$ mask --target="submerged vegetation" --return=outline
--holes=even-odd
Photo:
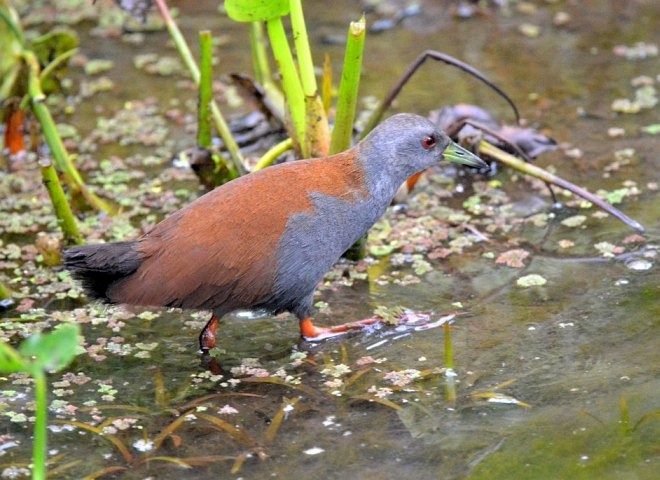
[[[654,371],[637,366],[649,362],[658,318],[657,259],[657,177],[648,161],[651,141],[657,133],[657,80],[643,59],[658,57],[651,43],[611,46],[602,54],[636,72],[633,80],[601,98],[612,118],[598,113],[598,141],[565,145],[566,130],[545,120],[542,132],[527,101],[521,113],[532,116],[531,124],[482,125],[455,132],[461,142],[506,165],[526,156],[503,132],[524,128],[543,136],[551,126],[558,141],[551,167],[514,163],[522,174],[535,170],[538,180],[511,172],[465,175],[449,168],[431,171],[406,186],[415,190],[373,227],[359,261],[339,263],[326,277],[315,304],[323,321],[377,316],[380,324],[362,335],[320,345],[296,344],[291,319],[241,315],[230,318],[218,351],[226,369],[217,375],[198,367],[193,352],[194,333],[204,324],[203,314],[126,309],[88,304],[67,273],[57,268],[60,250],[70,243],[131,240],[202,193],[199,183],[209,188],[274,162],[344,150],[388,109],[423,59],[404,67],[418,52],[395,61],[401,80],[388,79],[379,91],[392,88],[379,102],[358,86],[370,76],[369,43],[392,41],[379,35],[373,17],[391,19],[394,30],[416,15],[412,8],[390,17],[378,9],[336,31],[346,45],[325,60],[322,74],[314,67],[301,2],[276,2],[281,11],[260,13],[259,22],[227,26],[219,35],[186,22],[187,6],[174,13],[160,0],[142,23],[120,13],[111,2],[10,2],[0,0],[3,16],[2,42],[15,54],[1,59],[4,152],[0,164],[0,285],[4,371],[0,393],[2,477],[43,477],[45,437],[30,431],[44,428],[44,384],[49,383],[49,476],[56,478],[178,478],[182,467],[259,479],[270,473],[389,472],[425,479],[441,468],[452,478],[503,478],[512,471],[546,477],[562,459],[561,475],[591,478],[632,471],[640,478],[653,478],[653,443],[658,433],[658,404],[653,399]],[[544,183],[558,176],[590,180],[581,174],[589,147],[602,152],[590,202],[559,190],[553,192],[566,208],[546,209],[551,194]],[[69,340],[57,344],[67,352],[54,364],[42,364],[33,348],[17,347],[21,359],[8,345],[34,345],[57,336],[62,323],[82,326],[81,356]],[[223,56],[225,45],[249,41],[253,80],[229,82]],[[604,201],[631,209],[650,230],[644,236],[607,221],[591,204]],[[91,36],[66,33],[60,46],[41,55],[43,42],[52,37],[49,20],[94,23]],[[152,30],[166,28],[177,48],[153,54]],[[514,18],[544,18],[524,9],[578,8],[514,2]],[[90,41],[119,46],[129,59],[90,49]],[[531,46],[541,32],[522,21],[520,33]],[[227,14],[241,22],[241,2],[227,2]],[[515,79],[499,74],[504,91]],[[130,95],[121,89],[140,77]],[[199,30],[199,59],[192,53]],[[550,110],[542,97],[532,106]],[[469,79],[473,89],[489,89]],[[282,94],[291,110],[282,110]]]

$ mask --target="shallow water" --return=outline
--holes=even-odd
[[[108,307],[55,311],[71,302],[46,302],[46,317],[73,316],[82,322],[87,347],[100,346],[79,357],[69,371],[90,379],[77,385],[72,379],[56,396],[67,404],[51,407],[51,419],[100,425],[127,445],[134,458],[126,458],[102,436],[80,430],[51,432],[49,439],[54,468],[62,468],[56,478],[79,478],[112,466],[122,467],[107,478],[358,478],[363,479],[656,478],[658,469],[660,363],[658,354],[660,213],[658,139],[639,130],[658,121],[658,106],[634,115],[615,114],[610,107],[615,98],[632,96],[631,78],[658,75],[658,57],[632,62],[612,54],[614,45],[660,42],[660,5],[653,1],[560,3],[540,3],[535,13],[491,11],[489,15],[458,22],[433,2],[422,2],[424,14],[406,20],[392,30],[368,36],[362,92],[381,97],[404,67],[424,48],[438,49],[472,63],[512,94],[525,118],[560,141],[581,149],[585,155],[576,160],[558,152],[542,156],[537,163],[590,190],[620,188],[625,179],[636,182],[642,194],[624,200],[620,209],[646,226],[645,242],[626,246],[625,256],[605,259],[593,245],[604,241],[620,246],[633,231],[615,220],[591,218],[592,210],[561,210],[543,227],[521,222],[493,235],[493,243],[476,243],[458,254],[430,261],[432,271],[416,276],[412,262],[394,266],[388,256],[364,265],[366,278],[358,275],[351,286],[339,286],[343,267],[339,267],[317,298],[327,303],[317,318],[322,325],[369,317],[377,306],[403,306],[436,319],[451,312],[460,312],[451,325],[456,384],[437,369],[444,367],[444,330],[382,327],[315,344],[299,344],[296,321],[290,316],[232,315],[223,322],[218,356],[227,370],[255,357],[270,374],[282,367],[300,383],[246,381],[234,387],[209,377],[194,354],[197,333],[206,317],[160,310],[153,319]],[[135,51],[165,51],[166,33],[149,34],[143,45],[129,48],[117,40],[90,38],[83,23],[81,51],[90,57],[112,57],[115,89],[80,106],[68,121],[85,133],[94,126],[93,115],[108,114],[127,101],[156,95],[160,110],[185,107],[194,97],[171,79],[145,75],[131,67]],[[509,120],[512,114],[491,91],[445,66],[428,64],[405,90],[395,109],[423,114],[448,103],[475,103]],[[245,30],[217,17],[212,2],[181,3],[181,27],[190,34],[203,27],[235,36],[219,49],[221,71],[249,70]],[[353,2],[309,2],[305,5],[313,41],[339,63],[344,47],[320,44],[326,35],[344,35],[346,24],[359,16],[363,8]],[[503,171],[497,175],[519,218],[551,210],[547,192]],[[3,421],[3,430],[22,445],[5,450],[2,467],[29,461],[30,424]],[[408,202],[410,211],[443,218],[432,199],[443,186],[431,180]],[[134,446],[139,439],[152,440],[182,413],[193,413],[155,452],[141,454]],[[3,409],[20,410],[30,398],[30,388],[12,379],[1,388],[19,393],[3,403]],[[492,256],[515,247],[531,252],[522,269],[496,264]],[[172,152],[193,142],[191,132],[171,127],[162,149]],[[384,373],[409,369],[424,371],[423,378],[397,389]],[[613,162],[615,150],[635,148],[635,160],[603,178],[603,168]],[[534,273],[545,277],[546,285],[522,289],[516,279]],[[559,221],[581,212],[589,218],[583,227],[568,228]],[[541,36],[531,39],[517,31],[522,22],[541,26]],[[571,13],[571,21],[562,29],[552,25],[553,14],[561,9]],[[470,176],[460,178],[468,193],[448,200],[457,209],[472,191]],[[205,412],[226,420],[243,434],[204,420]],[[333,372],[342,363],[352,370],[340,376],[344,386],[332,387]],[[131,149],[104,146],[97,155],[123,155]],[[379,404],[371,386],[396,390]],[[608,139],[609,127],[625,127],[623,138]],[[302,365],[291,365],[292,352],[308,353]],[[408,274],[421,281],[407,285],[394,283]],[[239,456],[246,455],[237,474],[229,474]],[[386,218],[394,225],[404,217],[393,211]],[[360,366],[358,360],[368,356],[381,362]],[[183,459],[194,468],[183,470],[173,459]],[[132,423],[125,429],[112,421],[129,418]],[[174,180],[195,186],[190,174]],[[560,239],[575,242],[569,249],[558,247]],[[285,415],[280,428],[272,431],[278,415]],[[17,315],[9,310],[4,317],[14,322]],[[227,404],[238,413],[220,412]],[[296,398],[291,410],[282,407]],[[356,273],[346,266],[345,277]]]

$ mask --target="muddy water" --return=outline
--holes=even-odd
[[[307,362],[287,370],[300,379],[300,384],[248,383],[232,388],[206,376],[193,355],[196,329],[204,323],[203,315],[191,321],[189,313],[159,311],[157,320],[126,314],[121,335],[151,355],[109,354],[102,362],[82,355],[71,370],[93,378],[66,400],[79,407],[78,420],[96,424],[115,417],[137,419],[131,428],[113,431],[135,457],[131,462],[100,436],[79,431],[50,433],[53,455],[64,454],[54,465],[74,464],[62,470],[61,478],[78,478],[114,465],[123,468],[108,478],[337,478],[383,479],[484,478],[656,478],[658,469],[658,394],[660,390],[658,343],[660,284],[655,246],[660,242],[660,198],[651,184],[660,180],[657,136],[641,134],[639,128],[659,121],[658,106],[634,115],[617,115],[610,109],[613,99],[633,95],[632,78],[660,73],[658,58],[632,62],[612,54],[614,45],[660,41],[660,6],[655,2],[542,2],[534,13],[492,11],[487,15],[458,22],[434,2],[422,2],[423,14],[406,19],[394,29],[368,36],[362,93],[381,96],[410,61],[424,48],[438,49],[476,65],[513,96],[528,121],[584,153],[578,160],[561,153],[545,154],[538,164],[555,168],[560,175],[592,190],[619,188],[624,180],[636,181],[643,193],[624,202],[620,208],[647,227],[646,242],[627,251],[648,253],[605,259],[593,246],[601,241],[619,245],[633,231],[611,219],[588,221],[586,227],[568,228],[557,221],[577,213],[563,210],[543,228],[522,224],[496,238],[499,243],[513,237],[531,253],[522,269],[496,265],[486,252],[505,250],[482,243],[431,264],[433,269],[412,285],[378,282],[380,275],[396,270],[412,274],[410,267],[393,267],[387,257],[367,265],[367,279],[357,279],[352,286],[325,288],[318,298],[330,306],[321,310],[319,324],[369,317],[377,306],[404,306],[436,317],[459,310],[451,331],[455,368],[455,399],[442,371],[397,389],[381,403],[364,401],[372,385],[393,387],[383,380],[383,372],[413,369],[424,371],[444,367],[443,328],[424,330],[383,328],[315,345],[298,344],[296,322],[290,317],[232,315],[223,325],[220,356],[226,369],[240,365],[243,358],[257,358],[270,373],[290,363],[291,352],[307,352]],[[428,64],[405,90],[395,109],[424,114],[447,103],[476,103],[506,119],[511,116],[503,102],[482,86],[443,65]],[[103,111],[111,111],[127,100],[158,96],[166,106],[173,95],[189,101],[193,94],[174,87],[170,79],[143,75],[131,68],[133,51],[115,40],[90,40],[83,29],[82,51],[91,57],[110,56],[117,64],[109,76],[117,81],[117,89],[102,97]],[[205,27],[230,36],[220,51],[222,70],[249,70],[245,30],[216,16],[214,6],[202,1],[193,7],[181,4],[182,26],[188,34]],[[360,16],[362,8],[352,2],[309,2],[305,2],[312,40],[338,63],[344,48],[323,43],[324,37],[344,35],[346,23]],[[218,414],[252,439],[190,417],[148,462],[134,447],[139,439],[152,440],[182,412],[218,413],[226,404],[239,412]],[[521,216],[547,211],[550,206],[546,195],[504,172],[497,176]],[[379,361],[335,391],[326,383],[334,377],[322,371],[346,363],[354,372],[362,371],[356,361],[368,355]],[[603,168],[614,160],[614,151],[634,147],[636,159],[604,179]],[[164,32],[149,35],[142,49],[169,53]],[[23,453],[12,450],[12,462],[26,461],[29,429],[8,428],[23,442]],[[113,335],[112,324],[85,329],[88,344]],[[525,289],[515,286],[518,278],[532,273],[544,276],[546,285]],[[81,107],[74,121],[83,131],[99,105]],[[410,209],[424,209],[424,197],[435,193],[433,182],[410,200]],[[525,22],[541,27],[538,38],[525,37],[518,29]],[[560,10],[572,15],[565,27],[554,27],[551,19]],[[184,146],[191,135],[173,128],[170,139]],[[627,133],[619,139],[607,138],[610,127],[623,127]],[[285,419],[273,437],[268,434],[280,411]],[[234,476],[229,471],[242,454],[246,461]],[[281,408],[294,398],[301,398],[292,410]],[[561,239],[575,244],[568,250],[558,247]],[[174,458],[194,466],[184,472]],[[199,399],[209,393],[217,396],[205,403]],[[106,383],[116,392],[103,391]]]

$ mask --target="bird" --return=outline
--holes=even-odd
[[[302,338],[310,340],[319,340],[365,326],[369,321],[346,323],[330,327],[315,326],[312,320],[314,292],[324,275],[353,243],[363,236],[384,213],[399,187],[407,178],[444,160],[479,168],[488,167],[483,160],[458,145],[426,118],[415,114],[399,113],[388,118],[371,131],[362,141],[347,151],[326,157],[288,162],[242,176],[214,189],[167,217],[135,241],[81,245],[65,250],[63,264],[81,284],[88,297],[110,303],[213,311],[211,317],[199,335],[199,344],[203,355],[216,346],[216,332],[223,316],[237,310],[263,310],[276,314],[287,311],[297,317]]]

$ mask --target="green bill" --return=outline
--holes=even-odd
[[[450,162],[457,163],[473,167],[482,168],[489,168],[488,164],[480,158],[452,141],[445,149],[443,153],[443,158]]]

